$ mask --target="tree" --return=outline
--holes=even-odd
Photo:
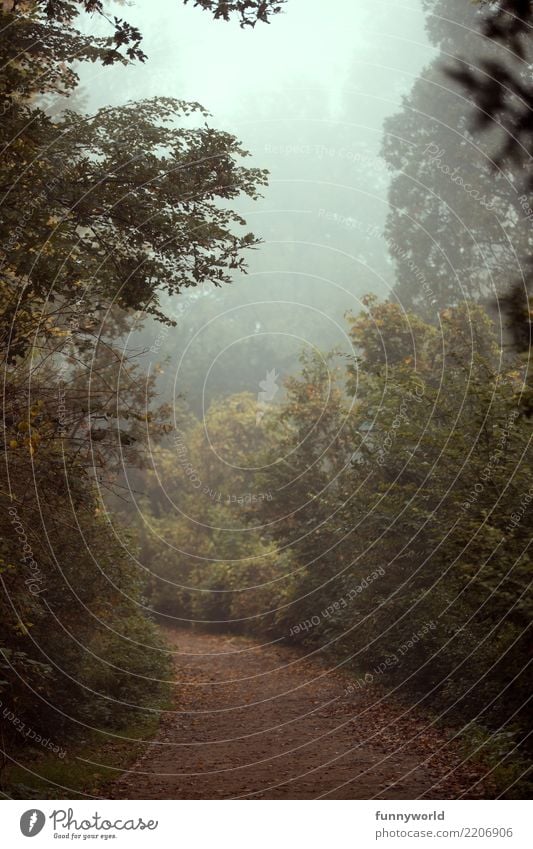
[[[470,130],[461,86],[446,75],[450,56],[498,57],[498,48],[487,46],[476,33],[476,13],[460,0],[450,4],[431,4],[432,13],[428,20],[429,35],[443,52],[416,82],[400,113],[386,121],[383,154],[394,174],[389,193],[390,210],[387,221],[386,235],[397,272],[396,295],[408,307],[416,306],[423,316],[436,320],[438,309],[466,300],[494,298],[502,289],[506,278],[523,273],[521,264],[532,248],[531,229],[517,202],[515,178],[504,170],[493,171],[493,150],[497,137],[493,133],[482,139]]]
[[[261,608],[263,596],[255,597],[255,588],[272,580],[283,568],[267,539],[263,541],[256,521],[259,505],[273,496],[257,489],[255,468],[270,440],[268,430],[257,423],[258,406],[256,397],[242,392],[213,403],[202,421],[196,421],[183,412],[179,413],[180,425],[152,455],[152,465],[134,476],[135,489],[144,493],[140,500],[145,525],[142,544],[143,563],[150,572],[149,595],[155,612],[173,620],[201,622],[205,626],[241,629],[243,618],[251,617],[258,627],[265,627],[264,619],[268,612]]]
[[[530,166],[531,162],[533,131],[533,92],[530,85],[529,64],[531,53],[531,25],[533,18],[533,6],[530,0],[502,0],[496,4],[481,0],[483,12],[480,22],[480,32],[489,40],[506,48],[506,53],[502,51],[496,60],[482,60],[474,70],[462,56],[455,68],[448,69],[448,75],[462,85],[474,100],[475,110],[472,122],[475,128],[487,130],[495,125],[502,130],[499,150],[494,155],[494,167],[498,168],[509,161],[524,167],[529,175],[526,185],[530,190],[533,186]]]
[[[0,330],[4,374],[3,449],[6,458],[0,483],[2,542],[0,549],[0,635],[2,738],[10,755],[28,746],[19,729],[31,727],[44,736],[75,739],[82,728],[105,730],[137,721],[149,702],[152,710],[164,693],[168,667],[144,594],[146,576],[136,566],[137,536],[114,524],[102,497],[101,488],[120,498],[124,463],[144,466],[149,448],[169,430],[167,411],[154,405],[154,376],[145,376],[123,346],[133,320],[149,314],[171,325],[160,304],[161,291],[173,295],[208,280],[219,286],[237,269],[243,270],[242,251],[258,241],[240,230],[245,221],[226,204],[242,192],[254,198],[266,172],[241,166],[242,149],[234,136],[211,129],[199,104],[160,98],[86,116],[54,109],[53,100],[76,90],[75,61],[116,61],[140,57],[137,34],[120,21],[111,40],[84,37],[71,25],[79,11],[103,11],[100,2],[15,4],[13,13],[1,12],[0,54],[6,69],[2,91],[2,190]]]
[[[27,0],[8,0],[9,11],[14,14],[26,14],[28,9],[43,22],[51,23],[55,26],[72,26],[81,13],[96,14],[108,21],[112,29],[112,36],[97,40],[100,60],[105,64],[137,60],[143,62],[147,58],[141,48],[142,34],[137,28],[117,16],[109,17],[103,0],[33,0],[28,4]],[[193,0],[194,5],[211,12],[214,18],[228,21],[235,13],[242,27],[253,27],[259,22],[269,23],[269,18],[282,10],[285,0]],[[182,0],[186,4],[191,0]]]
[[[286,0],[184,0],[185,3],[191,2],[212,13],[215,19],[229,20],[232,14],[237,13],[241,27],[249,26],[254,27],[257,22],[270,23],[269,18],[281,12]]]
[[[235,226],[244,223],[238,215],[220,206],[219,201],[234,198],[242,191],[255,198],[258,185],[265,184],[265,171],[240,167],[234,158],[244,154],[233,136],[210,129],[180,129],[168,125],[193,113],[205,114],[200,107],[164,98],[99,112],[85,119],[68,112],[55,124],[41,114],[30,125],[33,138],[25,139],[23,130],[13,151],[5,141],[14,167],[21,170],[24,178],[9,176],[9,159],[6,165],[3,267],[8,269],[7,284],[14,278],[25,282],[23,297],[35,304],[58,301],[71,303],[89,291],[93,308],[100,309],[112,302],[126,309],[140,309],[164,319],[157,300],[162,289],[172,295],[209,279],[218,285],[230,279],[227,271],[244,268],[240,252],[258,243],[251,234],[236,235]],[[27,210],[23,239],[13,239],[20,208]],[[16,137],[17,129],[11,121],[4,129],[6,139]],[[46,150],[53,150],[53,161],[44,158]],[[29,117],[22,109],[16,124]],[[43,154],[35,156],[35,141]],[[18,150],[18,144],[25,144],[25,153]]]

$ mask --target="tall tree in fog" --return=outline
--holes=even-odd
[[[467,56],[475,61],[501,55],[501,48],[488,42],[479,34],[477,12],[461,0],[444,3],[439,0],[426,6],[433,12],[428,19],[428,32],[432,40],[441,50],[441,54],[420,77],[404,102],[402,111],[386,121],[383,151],[387,163],[395,174],[388,193],[391,206],[387,221],[386,234],[397,271],[396,295],[405,303],[416,307],[428,317],[435,315],[438,308],[465,300],[492,296],[503,288],[510,276],[519,274],[521,260],[531,249],[532,235],[520,203],[517,181],[508,170],[494,169],[492,155],[502,140],[497,126],[482,137],[472,131],[468,106],[461,84],[449,77],[448,70],[454,58]]]

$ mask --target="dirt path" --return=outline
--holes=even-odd
[[[463,794],[472,798],[484,795],[479,784],[473,786],[483,772],[463,760],[443,733],[434,730],[420,711],[403,707],[389,699],[381,703],[382,695],[370,686],[346,693],[355,678],[342,671],[331,671],[318,655],[307,657],[300,650],[277,644],[267,646],[246,638],[168,630],[166,636],[176,651],[177,690],[176,711],[164,715],[158,739],[152,742],[142,758],[115,783],[111,798],[214,799],[228,798],[303,799],[322,797],[332,799],[454,798]]]

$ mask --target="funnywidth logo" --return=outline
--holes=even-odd
[[[43,812],[37,809],[30,809],[22,814],[20,821],[20,828],[23,835],[27,837],[33,837],[40,833],[40,832],[44,826],[46,818]]]

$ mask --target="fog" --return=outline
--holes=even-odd
[[[158,95],[199,102],[212,114],[208,124],[236,135],[253,157],[245,163],[269,170],[269,184],[259,201],[244,200],[236,205],[255,235],[264,240],[261,249],[247,252],[248,275],[237,274],[231,287],[213,291],[212,285],[183,296],[195,305],[186,322],[157,342],[157,359],[170,358],[165,373],[173,392],[183,392],[198,413],[198,387],[208,400],[219,392],[256,391],[258,382],[271,367],[283,376],[295,369],[302,349],[348,349],[343,316],[347,310],[358,312],[365,292],[389,295],[395,280],[383,233],[390,176],[380,155],[383,120],[397,110],[422,68],[434,57],[434,48],[427,42],[421,4],[364,3],[339,0],[328,4],[326,16],[322,0],[292,0],[270,24],[241,29],[235,20],[226,23],[173,0],[160,0],[155,14],[153,3],[139,2],[126,9],[117,5],[115,13],[141,29],[147,60],[144,64],[81,67],[81,80],[88,110]],[[159,330],[148,320],[142,333],[130,336],[129,347],[153,347]]]

